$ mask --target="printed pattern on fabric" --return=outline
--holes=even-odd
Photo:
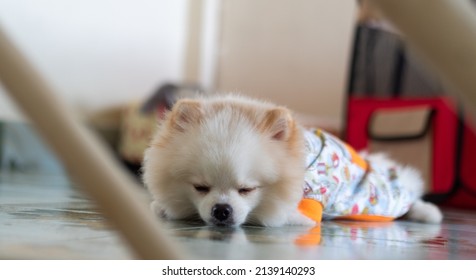
[[[406,213],[413,202],[417,199],[416,194],[406,191],[399,184],[398,168],[394,166],[377,166],[360,157],[355,151],[337,138],[323,131],[305,131],[307,159],[306,157],[307,169],[304,184],[304,198],[311,198],[321,203],[323,208],[323,220],[352,215],[371,215],[397,218]]]

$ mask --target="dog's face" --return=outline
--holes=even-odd
[[[217,99],[191,100],[182,100],[178,102],[160,128],[145,156],[144,167],[144,181],[165,216],[172,219],[181,219],[198,214],[202,220],[208,224],[223,226],[237,226],[246,222],[269,225],[278,225],[285,222],[285,212],[291,207],[296,207],[302,193],[301,184],[303,178],[302,139],[289,111],[284,108],[236,97]]]

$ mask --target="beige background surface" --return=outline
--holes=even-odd
[[[347,78],[356,8],[354,1],[326,1],[304,0],[289,1],[283,0],[244,0],[238,1],[227,0],[222,1],[218,60],[216,70],[216,86],[219,91],[237,91],[271,100],[287,106],[300,112],[327,119],[333,122],[340,122],[343,115],[343,97],[347,84]]]

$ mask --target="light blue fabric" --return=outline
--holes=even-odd
[[[396,218],[405,214],[417,198],[415,194],[408,191],[400,186],[398,167],[394,166],[377,166],[366,159],[368,166],[368,171],[358,165],[353,157],[358,156],[356,152],[351,152],[349,147],[336,137],[328,133],[317,130],[315,131],[305,131],[307,158],[307,168],[304,185],[304,198],[311,198],[321,203],[323,207],[323,219],[330,219],[350,215],[376,215]]]

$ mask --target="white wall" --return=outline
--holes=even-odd
[[[8,33],[41,73],[61,95],[74,105],[89,110],[94,110],[133,99],[139,99],[149,94],[163,81],[176,81],[181,79],[183,70],[183,50],[186,42],[187,0],[83,0],[79,1],[51,0],[0,0],[0,25]],[[0,85],[0,119],[18,119],[19,116]]]
[[[343,119],[344,95],[346,89],[356,10],[356,1],[300,0],[239,0],[222,0],[222,14],[220,26],[220,48],[216,73],[216,87],[221,91],[237,91],[253,95],[285,105],[297,111],[329,120],[338,127]]]
[[[186,46],[201,49],[193,51],[199,55],[199,71],[197,79],[205,87],[222,91],[238,91],[274,101],[306,114],[327,118],[339,123],[343,108],[343,96],[346,85],[355,9],[355,1],[298,0],[201,0],[201,22],[189,22],[189,0],[0,0],[0,24],[14,39],[35,65],[60,94],[73,104],[89,111],[135,99],[140,99],[151,93],[157,85],[166,80],[181,81],[188,65],[185,61]],[[18,117],[0,85],[0,119]],[[200,37],[197,42],[191,41],[186,29],[201,24]]]

